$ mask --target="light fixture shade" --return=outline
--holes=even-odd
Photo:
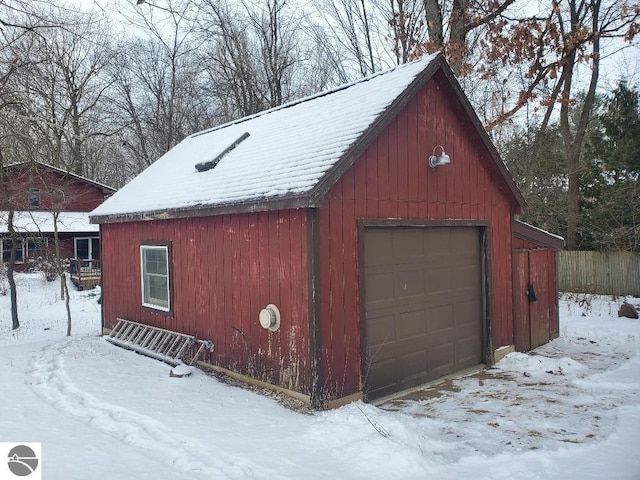
[[[449,155],[447,155],[442,146],[439,145],[434,148],[433,153],[429,158],[429,167],[434,168],[438,166],[450,164],[451,162]],[[441,154],[437,157],[435,153],[438,148],[442,149],[441,150]]]

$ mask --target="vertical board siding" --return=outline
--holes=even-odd
[[[294,210],[169,220],[102,225],[103,247],[103,302],[105,327],[112,328],[119,317],[182,332],[213,341],[215,348],[209,360],[216,364],[280,386],[308,394],[310,383],[309,365],[306,215],[303,211]],[[140,244],[144,242],[171,242],[172,315],[141,308]],[[258,324],[259,311],[270,303],[277,305],[281,312],[281,328],[276,332],[268,332]]]
[[[526,290],[529,280],[529,256],[527,251],[519,251],[514,253],[515,280],[514,285],[514,324],[515,348],[519,351],[527,351],[531,349],[531,339],[530,324],[529,303]]]
[[[530,303],[531,345],[532,349],[544,344],[550,340],[551,322],[552,324],[551,313],[549,307],[550,303],[555,304],[555,301],[550,302],[552,294],[549,290],[548,273],[548,269],[544,267],[547,263],[549,251],[541,250],[529,252],[530,280],[533,285],[536,296],[536,301]]]
[[[535,243],[516,236],[513,241],[514,249],[514,259],[515,345],[518,351],[527,351],[558,337],[559,331],[557,284],[556,251],[547,248]],[[533,285],[536,296],[536,302],[529,303],[526,291],[530,281]]]
[[[564,291],[618,295],[629,295],[640,296],[640,255],[636,253],[626,252],[561,251],[558,257],[558,276],[559,290]]]
[[[444,84],[432,81],[425,86],[381,133],[330,191],[326,203],[319,211],[320,239],[320,267],[321,359],[325,394],[333,398],[348,395],[361,390],[364,380],[361,376],[361,334],[359,298],[360,294],[358,218],[399,218],[468,220],[487,221],[490,235],[490,315],[493,348],[513,344],[513,323],[511,209],[506,194],[497,186],[501,180],[462,108],[451,103],[455,97]],[[433,169],[428,166],[428,159],[436,145],[442,145],[451,159],[451,164]],[[356,185],[350,187],[353,177]]]

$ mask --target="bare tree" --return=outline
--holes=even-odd
[[[360,77],[364,77],[381,69],[383,65],[381,50],[383,49],[380,44],[386,43],[382,32],[387,32],[383,24],[385,20],[379,16],[381,10],[378,6],[377,0],[375,2],[362,0],[316,0],[315,4],[317,9],[325,20],[328,35],[334,43],[334,49],[335,55],[340,56],[340,52],[347,52],[347,61],[354,62]]]
[[[424,11],[424,4],[423,0],[388,0],[389,7],[385,14],[385,18],[388,24],[392,29],[392,38],[394,42],[393,51],[396,57],[396,63],[401,64],[405,63],[413,59],[420,51],[420,47],[425,43],[426,27],[426,23]]]
[[[0,199],[2,207],[2,210],[6,211],[6,220],[7,224],[8,238],[11,243],[10,255],[7,264],[7,276],[10,292],[12,327],[13,330],[20,328],[17,306],[17,291],[14,274],[20,237],[15,228],[14,223],[15,208],[12,203],[9,191],[8,180],[6,174],[4,156],[0,147],[0,183],[1,195]]]
[[[204,72],[198,57],[202,42],[198,37],[195,26],[198,10],[197,2],[190,0],[169,0],[159,5],[142,4],[138,7],[122,10],[123,18],[133,26],[139,35],[128,37],[120,43],[114,56],[110,72],[115,83],[109,93],[111,101],[110,116],[119,128],[117,147],[131,174],[136,174],[145,168],[189,134],[212,125],[215,114],[215,102],[203,95]]]
[[[46,159],[53,165],[85,176],[90,169],[87,165],[86,146],[90,139],[110,134],[103,130],[105,126],[97,112],[109,83],[105,73],[105,68],[110,58],[106,20],[85,14],[49,12],[50,18],[56,18],[61,27],[47,30],[34,39],[37,54],[33,54],[27,81],[22,82],[23,94],[28,101],[32,123],[32,132],[42,144],[41,159]]]
[[[19,56],[14,53],[13,46],[27,34],[37,31],[41,24],[38,17],[29,17],[28,4],[17,1],[10,4],[0,4],[0,56],[0,125],[7,127],[7,119],[14,110],[20,110],[22,103],[13,88],[14,77],[21,72],[27,62],[25,58]],[[9,259],[7,267],[7,276],[10,290],[12,329],[18,329],[20,325],[17,307],[17,290],[14,275],[20,237],[14,226],[15,206],[10,192],[10,188],[5,168],[8,163],[4,154],[5,145],[11,135],[5,128],[1,128],[2,134],[0,138],[0,208],[6,212],[8,239],[11,244]]]
[[[247,15],[250,20],[257,39],[260,50],[260,65],[263,75],[266,80],[266,91],[262,93],[269,108],[280,105],[289,97],[287,89],[291,82],[291,68],[297,60],[294,56],[295,29],[296,25],[291,18],[287,18],[285,10],[286,0],[267,0],[257,12],[248,10]]]
[[[207,0],[201,24],[203,34],[213,40],[205,54],[212,92],[219,100],[227,120],[252,114],[281,104],[294,98],[298,91],[297,85],[305,83],[296,78],[297,67],[301,62],[300,44],[307,42],[301,22],[292,15],[285,0],[271,0],[255,5],[245,3],[241,9],[234,9],[227,1]]]

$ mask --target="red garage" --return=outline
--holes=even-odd
[[[436,55],[188,137],[91,214],[93,222],[100,223],[103,242],[103,310],[105,330],[112,329],[119,317],[211,340],[216,345],[206,362],[292,391],[318,406],[356,398],[374,399],[473,365],[494,362],[496,349],[514,346],[513,259],[512,220],[524,207],[524,200],[442,56]]]

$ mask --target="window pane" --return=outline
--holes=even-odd
[[[76,258],[85,259],[89,259],[89,239],[85,238],[76,238],[75,241]]]
[[[166,258],[166,252],[162,250],[148,250],[146,257],[146,269],[147,273],[152,274],[157,274],[166,275],[167,271]]]
[[[41,237],[32,237],[27,239],[27,254],[29,258],[46,257],[47,252],[48,248],[48,239]]]
[[[168,298],[167,281],[166,277],[150,276],[147,278],[148,282],[148,295],[147,302],[155,304],[160,306],[167,307],[168,305]]]

